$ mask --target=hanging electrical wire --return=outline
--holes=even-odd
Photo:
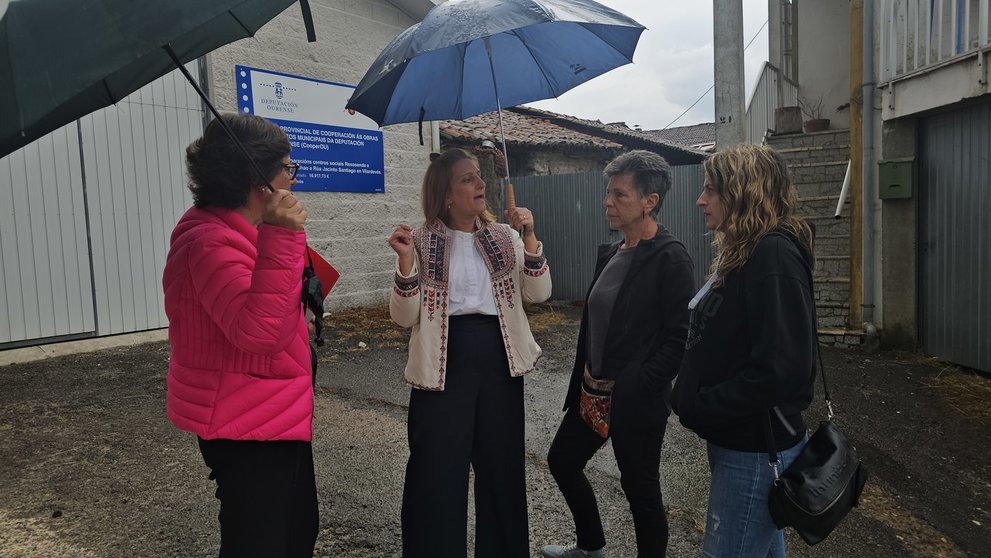
[[[714,89],[714,82],[698,99],[677,117],[661,130],[666,130],[679,120],[693,108]],[[745,46],[744,48],[744,52],[747,50],[760,34],[767,25],[769,20],[765,20],[759,29]]]

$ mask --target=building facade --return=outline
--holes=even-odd
[[[167,327],[161,291],[161,277],[171,229],[191,203],[183,161],[185,147],[201,134],[208,117],[193,89],[175,72],[146,86],[114,106],[92,113],[0,160],[0,195],[4,196],[5,215],[0,221],[0,269],[4,293],[0,300],[0,349],[71,339],[120,334]],[[308,44],[299,7],[294,4],[251,37],[226,46],[187,66],[220,110],[238,111],[234,66],[241,65],[355,86],[375,57],[399,32],[418,21],[435,3],[429,0],[310,0],[317,40]],[[307,229],[311,245],[338,268],[343,277],[327,299],[330,310],[386,302],[394,258],[385,240],[398,222],[419,222],[419,181],[433,147],[431,137],[421,147],[415,125],[392,126],[383,130],[385,192],[379,193],[299,192],[309,214]]]

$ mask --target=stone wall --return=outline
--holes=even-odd
[[[814,272],[815,292],[820,339],[824,343],[841,347],[860,344],[861,336],[845,331],[849,314],[850,265],[850,234],[849,201],[844,207],[838,220],[834,216],[849,157],[849,131],[841,130],[815,133],[774,136],[767,142],[782,154],[788,163],[790,175],[798,190],[799,198],[798,213],[816,227],[816,250],[817,264]]]
[[[307,232],[311,246],[326,257],[341,273],[341,280],[327,298],[328,310],[375,305],[387,302],[395,256],[387,244],[387,237],[398,223],[421,224],[422,218],[419,202],[420,182],[432,149],[429,122],[424,125],[425,146],[420,146],[416,123],[390,126],[383,128],[386,192],[377,194],[317,192],[299,192],[298,196],[308,210]],[[308,44],[299,7],[294,4],[264,27],[252,38],[241,40],[209,54],[209,92],[220,110],[236,110],[234,66],[238,64],[355,86],[379,53],[398,33],[417,22],[387,2],[375,0],[310,0],[318,42]]]
[[[539,150],[531,149],[524,152],[510,153],[510,165],[514,175],[521,176],[550,175],[570,174],[590,172],[601,172],[616,153],[601,151],[543,149]]]

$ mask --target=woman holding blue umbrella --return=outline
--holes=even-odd
[[[525,475],[523,375],[533,370],[542,351],[533,338],[522,303],[543,302],[551,294],[551,279],[540,241],[535,237],[533,214],[522,206],[506,212],[509,225],[496,223],[486,208],[485,188],[476,159],[458,148],[434,155],[423,180],[422,199],[425,223],[416,229],[399,224],[388,241],[398,256],[389,314],[398,325],[412,328],[405,378],[411,389],[408,419],[410,457],[407,465],[402,507],[403,557],[408,558],[461,558],[467,555],[466,527],[469,467],[473,470],[476,515],[475,558],[527,558],[529,552]]]

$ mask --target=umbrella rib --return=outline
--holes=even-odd
[[[108,83],[106,79],[102,79],[101,81],[107,94],[107,96],[111,103],[114,104],[118,101],[117,100],[112,92]]]
[[[608,46],[611,49],[629,61],[628,63],[633,63],[632,56],[628,59],[625,54],[617,49],[616,47],[591,31],[585,25],[581,23],[576,24],[583,29],[588,33],[592,35],[601,42]]]
[[[247,36],[252,37],[254,36],[254,33],[240,20],[236,14],[234,14],[232,10],[228,10],[227,12],[242,28],[246,32]]]
[[[461,67],[461,78],[460,83],[462,92],[464,91],[465,81],[465,60],[467,53],[468,45],[471,43],[464,43],[462,55],[461,56],[462,60]],[[458,97],[457,101],[459,105],[458,112],[461,121],[465,119],[464,112],[464,97],[463,94]]]

